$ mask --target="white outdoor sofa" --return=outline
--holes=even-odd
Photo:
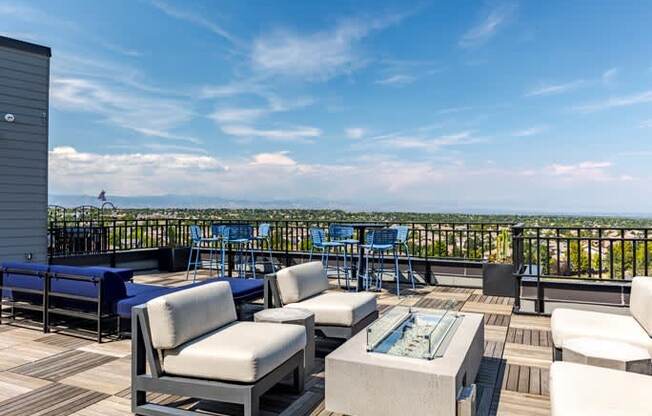
[[[551,407],[551,416],[652,416],[652,409],[649,398],[652,391],[652,377],[628,372],[574,363],[562,362],[553,362],[550,371],[550,378],[549,383]]]
[[[652,356],[652,277],[635,277],[632,282],[630,301],[630,315],[621,315],[589,311],[566,309],[560,308],[553,311],[551,319],[551,327],[554,347],[553,354],[553,360],[563,360],[563,350],[570,340],[579,338],[618,341],[647,349]],[[618,351],[613,352],[617,355]]]
[[[308,310],[315,314],[315,331],[326,337],[348,339],[377,319],[378,313],[375,294],[364,292],[355,293],[347,292],[326,292],[329,288],[329,283],[326,272],[321,262],[316,261],[301,264],[283,269],[273,274],[267,275],[265,279],[265,306],[269,308],[274,307],[297,308]]]
[[[146,392],[154,392],[244,405],[244,416],[258,415],[260,396],[284,378],[292,374],[295,388],[300,393],[304,386],[304,349],[306,345],[305,330],[301,326],[271,323],[238,322],[230,287],[227,282],[215,282],[162,296],[134,308],[132,314],[132,412],[138,415],[190,415],[195,413],[179,409],[146,402]]]

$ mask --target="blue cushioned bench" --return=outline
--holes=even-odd
[[[101,342],[104,321],[110,320],[117,323],[118,331],[121,325],[120,321],[131,319],[131,308],[160,296],[217,280],[224,280],[230,284],[234,300],[240,303],[262,298],[264,284],[262,279],[217,278],[178,287],[167,287],[135,283],[131,282],[134,273],[130,270],[105,267],[83,267],[56,265],[46,265],[34,263],[6,262],[0,265],[0,285],[3,301],[8,302],[15,308],[43,312],[43,332],[49,332],[51,315],[66,316],[96,321],[97,329],[97,340]]]

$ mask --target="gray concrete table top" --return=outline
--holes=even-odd
[[[257,322],[270,322],[285,323],[305,320],[314,315],[314,313],[308,310],[296,308],[272,308],[260,311],[254,314],[254,320]]]
[[[563,360],[566,361],[639,373],[649,375],[652,370],[652,361],[649,352],[646,348],[615,340],[588,338],[577,338],[569,340],[564,344],[563,351]]]

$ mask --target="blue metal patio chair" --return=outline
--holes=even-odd
[[[196,280],[197,268],[202,266],[201,254],[202,250],[209,250],[210,254],[210,261],[209,265],[211,274],[212,272],[214,252],[216,248],[215,245],[219,242],[219,238],[213,237],[204,237],[202,229],[199,225],[194,224],[189,226],[189,230],[191,242],[191,247],[187,269],[186,280],[188,280],[191,265],[194,266],[193,282]],[[194,262],[193,259],[193,254],[195,255]]]
[[[334,241],[327,241],[324,230],[320,228],[310,228],[309,233],[312,244],[310,250],[309,261],[312,261],[313,251],[316,249],[321,251],[321,261],[325,268],[328,275],[329,261],[329,255],[332,248],[336,253],[336,265],[338,284],[339,286],[340,283],[339,250],[344,248],[344,244]]]
[[[267,223],[261,223],[258,227],[257,235],[253,237],[253,241],[257,242],[259,247],[261,251],[267,248],[269,259],[269,263],[271,267],[271,272],[275,272],[275,267],[271,244],[271,225]]]
[[[354,227],[343,224],[334,223],[329,225],[329,240],[343,244],[344,248],[344,252],[343,271],[345,276],[346,286],[347,290],[350,289],[351,271],[353,265],[352,260],[354,249],[359,244],[358,240],[353,238],[354,234]]]
[[[365,290],[369,289],[371,278],[376,277],[376,287],[379,291],[382,287],[382,280],[384,272],[384,265],[385,253],[392,252],[394,259],[394,272],[397,284],[397,295],[400,295],[399,284],[398,255],[395,243],[397,239],[397,230],[392,228],[385,228],[374,230],[367,233],[365,237],[365,244],[361,246],[366,250],[365,257],[365,271],[362,277],[365,286]],[[380,265],[380,270],[378,274],[373,266],[376,254],[378,254]],[[370,270],[369,259],[370,255],[372,258],[372,264]]]
[[[397,238],[395,244],[397,245],[399,252],[399,256],[404,251],[406,256],[408,260],[408,277],[414,290],[416,286],[415,283],[414,274],[412,266],[412,262],[411,255],[408,244],[409,230],[409,226],[399,225],[394,225],[390,228],[397,229]]]
[[[227,247],[235,246],[236,254],[234,262],[238,273],[238,277],[244,278],[246,274],[246,263],[248,262],[246,252],[248,249],[251,256],[251,265],[253,276],[256,279],[255,260],[252,241],[253,235],[253,227],[248,224],[229,224],[224,226],[222,233],[222,240],[221,266],[223,273],[225,270],[225,258]]]

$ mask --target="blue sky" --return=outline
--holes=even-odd
[[[58,194],[95,194],[102,188],[110,195],[196,195],[255,200],[321,199],[360,209],[570,211],[652,213],[652,24],[652,8],[649,2],[591,1],[505,2],[451,1],[362,1],[358,2],[234,1],[0,1],[0,33],[51,46],[50,192]]]

